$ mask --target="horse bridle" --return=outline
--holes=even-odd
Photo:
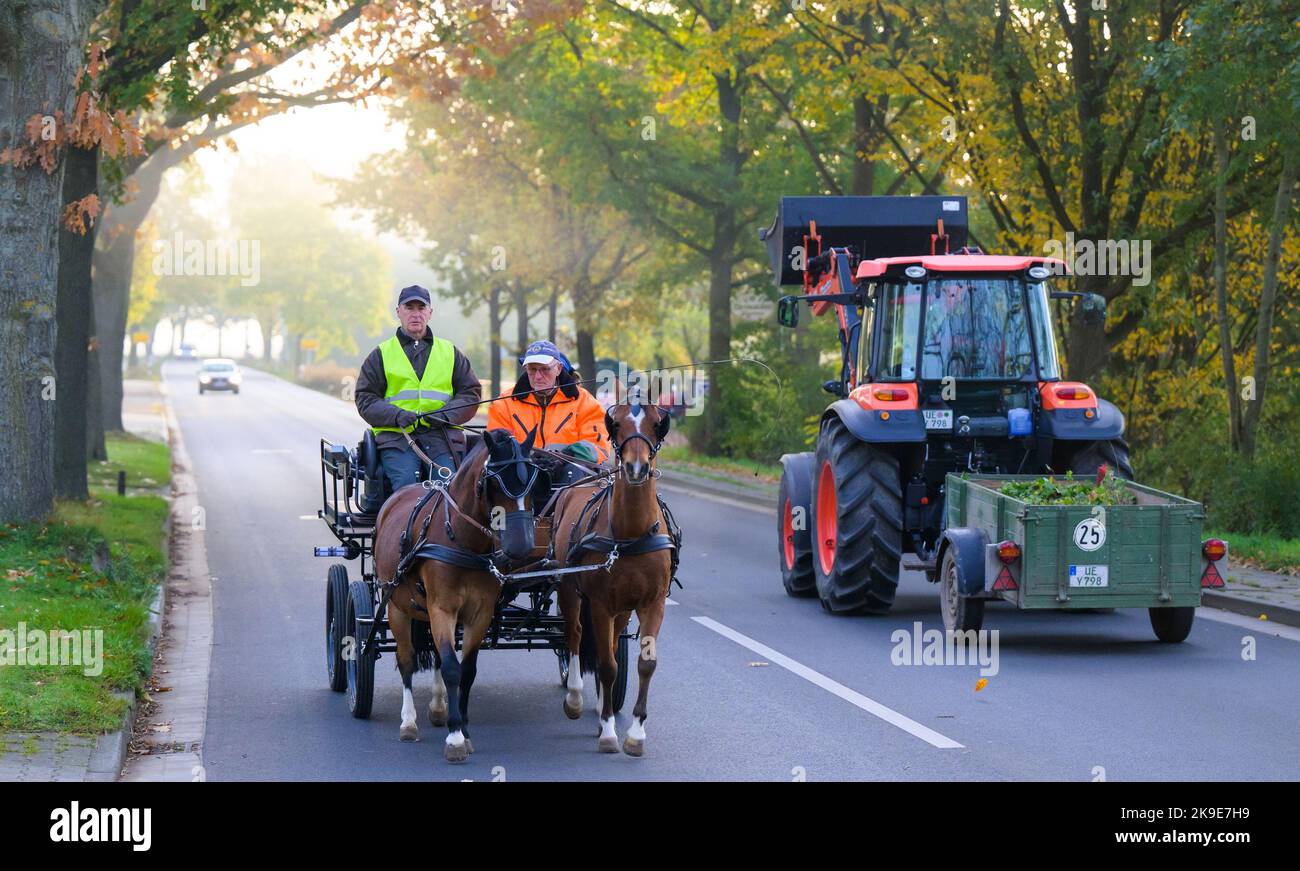
[[[485,465],[477,483],[477,495],[481,498],[485,493],[488,480],[493,478],[501,492],[509,498],[519,500],[534,489],[540,472],[539,467],[524,455],[518,444],[512,440],[515,455],[508,459],[495,461],[489,458]],[[517,464],[516,475],[524,484],[517,493],[505,484],[502,474],[512,464]],[[527,469],[531,469],[530,474],[525,474]]]

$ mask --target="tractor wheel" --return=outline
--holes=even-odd
[[[813,549],[810,531],[812,478],[815,465],[813,452],[806,452],[782,457],[782,472],[778,500],[778,556],[784,590],[792,597],[809,597],[816,593],[816,582],[813,570]]]
[[[898,459],[886,451],[856,438],[839,419],[833,419],[822,429],[816,450],[812,510],[813,565],[817,592],[825,609],[833,613],[887,613],[894,600],[899,577],[902,548],[903,508]]]
[[[1134,481],[1134,474],[1129,459],[1127,443],[1121,438],[1087,443],[1074,454],[1070,464],[1070,470],[1078,477],[1094,475],[1099,470],[1102,463],[1106,463],[1116,476],[1124,480]]]

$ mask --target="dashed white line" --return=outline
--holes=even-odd
[[[706,616],[692,616],[693,620],[703,626],[756,653],[764,659],[783,668],[867,712],[940,749],[962,749],[963,745],[824,675],[733,629]]]

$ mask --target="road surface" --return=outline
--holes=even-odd
[[[565,719],[554,657],[550,652],[484,651],[470,709],[476,754],[455,767],[441,759],[445,729],[430,727],[422,715],[431,695],[430,674],[416,675],[421,742],[399,743],[400,681],[390,654],[377,663],[374,712],[367,722],[350,717],[344,696],[328,690],[324,670],[322,613],[327,560],[312,558],[312,546],[335,543],[316,513],[320,505],[319,438],[355,444],[363,428],[351,404],[248,370],[242,392],[197,395],[194,364],[171,363],[163,373],[199,485],[214,598],[214,638],[203,758],[209,780],[642,780],[746,779],[1071,780],[1300,779],[1300,632],[1202,609],[1184,645],[1157,644],[1144,611],[1074,614],[1021,612],[991,604],[984,627],[999,630],[997,671],[978,692],[979,665],[902,665],[898,631],[942,628],[935,592],[918,573],[906,573],[893,612],[887,617],[832,617],[814,601],[786,597],[776,569],[774,517],[765,510],[661,486],[685,531],[680,590],[675,588],[659,644],[660,662],[650,694],[645,758],[597,754],[592,680],[586,684],[588,710],[579,722]],[[625,735],[635,691],[635,673],[617,727]]]

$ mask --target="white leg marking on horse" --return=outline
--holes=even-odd
[[[634,719],[633,723],[629,728],[628,737],[635,741],[644,741],[646,736],[643,719],[638,717]]]
[[[459,730],[448,735],[446,739],[446,744],[450,746],[459,747],[464,745],[466,739],[461,731]]]
[[[610,716],[609,718],[602,721],[600,739],[611,739],[617,742],[617,737],[615,725],[615,716]]]
[[[445,686],[439,671],[435,668],[432,673],[433,675],[433,696],[429,705],[429,711],[432,713],[439,713],[446,712],[447,708],[447,694]]]
[[[404,687],[403,692],[403,698],[401,714],[401,729],[404,730],[409,727],[414,728],[416,724],[416,711],[413,699],[413,694],[411,689]]]
[[[596,693],[596,697],[594,711],[600,718],[603,712],[602,707],[602,701],[601,697],[602,693],[602,685],[598,676],[595,681]]]

